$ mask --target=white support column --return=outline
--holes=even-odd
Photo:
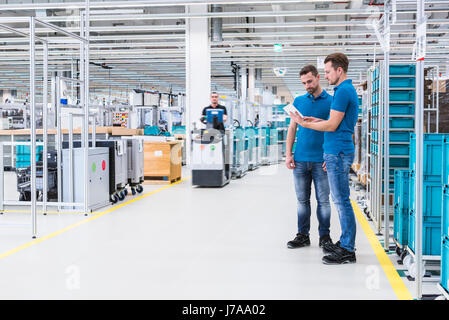
[[[417,31],[416,35],[417,51],[416,74],[416,94],[415,117],[416,149],[415,189],[415,204],[416,208],[415,217],[415,252],[416,274],[415,278],[416,288],[416,299],[422,299],[422,292],[423,262],[422,258],[423,238],[423,198],[422,194],[423,190],[423,154],[424,150],[423,145],[423,131],[424,123],[423,119],[424,101],[424,66],[426,35],[426,29],[422,30],[421,26],[425,25],[425,19],[424,0],[417,0],[417,10],[416,21]]]
[[[253,104],[255,101],[255,69],[254,67],[250,67],[248,70],[248,101],[252,102]]]
[[[243,101],[247,101],[248,93],[247,95],[248,90],[248,86],[247,69],[245,68],[241,68],[240,79],[240,86],[241,94],[240,99]]]
[[[211,60],[209,30],[209,22],[207,18],[193,18],[186,20],[186,33],[185,35],[186,41],[186,131],[187,135],[186,140],[186,164],[190,167],[191,141],[191,132],[194,122],[199,128],[201,113],[203,108],[210,104],[211,78]],[[186,5],[186,14],[204,14],[208,12],[208,5]]]

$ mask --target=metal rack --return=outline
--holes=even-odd
[[[58,27],[50,23],[44,22],[34,17],[29,17],[29,35],[20,31],[2,24],[0,26],[1,29],[20,35],[29,39],[30,77],[30,98],[31,128],[30,132],[31,140],[29,143],[31,147],[31,202],[4,201],[4,197],[3,150],[5,143],[0,143],[0,211],[4,211],[4,205],[15,206],[20,206],[29,205],[31,208],[31,215],[32,237],[37,238],[37,218],[36,211],[37,204],[42,205],[43,212],[47,212],[47,208],[50,204],[47,201],[48,181],[48,166],[47,162],[48,144],[48,112],[47,108],[48,102],[48,54],[49,44],[54,43],[49,39],[43,39],[36,36],[36,26],[41,26],[62,34],[79,44],[80,48],[80,79],[69,79],[80,85],[81,106],[84,112],[83,116],[82,135],[83,148],[85,149],[84,156],[84,181],[87,182],[88,178],[88,160],[89,134],[89,14],[89,0],[85,0],[85,10],[80,12],[80,36]],[[36,54],[36,41],[43,43],[43,84],[42,88],[43,104],[43,143],[36,142]],[[36,195],[36,146],[42,144],[43,146],[43,198],[42,202],[37,202]],[[58,202],[52,202],[51,205],[62,206],[75,206],[82,207],[85,215],[88,215],[88,184],[84,183],[84,203],[65,203],[61,202],[61,193],[58,191]],[[60,118],[58,112],[58,118],[56,147],[58,154],[58,188],[60,188],[62,139]],[[60,101],[57,101],[57,108],[60,108]],[[12,141],[11,146],[16,145]]]

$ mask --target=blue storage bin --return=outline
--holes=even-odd
[[[400,77],[396,78],[392,77],[394,78],[390,78],[389,84],[390,88],[415,88],[415,77]]]
[[[390,104],[390,108],[389,109],[390,115],[414,115],[415,113],[415,106],[412,104]]]
[[[409,215],[408,216],[409,209],[409,170],[395,170],[394,187],[394,237],[400,246],[404,246],[408,244],[408,225]]]
[[[441,255],[441,224],[438,222],[429,222],[424,218],[423,226],[422,230],[423,236],[422,244],[423,250],[422,254],[430,256],[437,256]],[[409,230],[408,245],[411,250],[415,253],[415,227],[416,217],[412,212],[409,217]]]
[[[409,166],[409,159],[407,158],[391,158],[389,159],[390,167],[403,168],[408,168]]]
[[[394,131],[389,133],[390,141],[391,142],[409,142],[410,140],[410,132],[409,132]]]
[[[269,145],[277,145],[278,143],[278,131],[275,129],[270,129],[270,134]]]
[[[422,215],[428,220],[441,224],[442,209],[443,189],[443,185],[439,182],[432,182],[424,181],[422,188],[422,205],[423,211]],[[415,192],[416,174],[414,170],[410,170],[409,188],[409,196],[410,202],[409,206],[412,210],[416,211],[416,196]]]
[[[16,168],[21,168],[30,167],[31,165],[32,164],[28,161],[16,161]]]
[[[444,139],[449,136],[449,134],[425,133],[423,136],[423,140],[424,144],[423,149],[423,173],[424,181],[431,181],[442,182],[442,173],[444,168],[443,163],[443,149]],[[416,170],[416,136],[413,132],[410,135],[410,169]]]
[[[390,128],[393,129],[413,129],[414,127],[414,118],[390,118]]]
[[[390,90],[390,93],[389,98],[390,96],[390,101],[401,101],[414,102],[415,100],[415,91],[409,90]]]
[[[247,149],[251,149],[255,147],[256,147],[256,138],[255,140],[256,133],[254,129],[255,128],[246,128],[245,131],[245,137],[248,138],[248,142]]]
[[[390,148],[389,149],[390,155],[409,155],[409,145],[404,145],[402,144],[398,145],[390,144]]]
[[[173,126],[172,129],[172,133],[175,134],[186,134],[186,127],[184,126]]]
[[[443,187],[442,216],[442,235],[448,238],[449,238],[449,185],[446,181]]]
[[[449,238],[449,138],[445,138],[443,146],[443,172],[442,176],[443,190],[443,195],[442,216],[442,234],[448,238]]]
[[[448,292],[449,292],[449,238],[443,238],[442,242],[441,263],[441,278],[440,283],[443,288]]]
[[[390,75],[415,75],[416,73],[415,65],[390,65],[389,71]]]

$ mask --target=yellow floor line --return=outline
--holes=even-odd
[[[362,213],[356,202],[352,201],[351,200],[354,211],[356,217],[359,222],[373,249],[393,289],[399,300],[413,300],[412,296],[407,288],[404,283],[393,264],[387,255],[384,249]]]
[[[73,229],[86,223],[90,222],[99,218],[109,213],[125,206],[129,204],[164,190],[170,187],[180,183],[191,178],[189,177],[186,178],[169,185],[163,187],[156,190],[140,196],[123,203],[115,206],[107,210],[96,214],[79,222],[69,226],[47,235],[36,239],[15,248],[0,254],[0,259],[2,259],[32,246],[40,243],[44,241],[55,237],[56,236]]]

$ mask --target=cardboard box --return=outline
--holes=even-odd
[[[449,92],[449,81],[447,80],[439,80],[438,82],[434,81],[432,86],[432,90],[433,92],[437,92],[437,87],[439,92],[440,93],[444,93]]]
[[[171,183],[181,179],[182,155],[181,151],[182,145],[182,141],[169,141],[165,142],[151,141],[144,141],[144,175],[146,181],[158,183]]]
[[[144,133],[144,129],[130,129],[118,127],[112,127],[111,134],[114,136],[124,136],[143,135]]]

